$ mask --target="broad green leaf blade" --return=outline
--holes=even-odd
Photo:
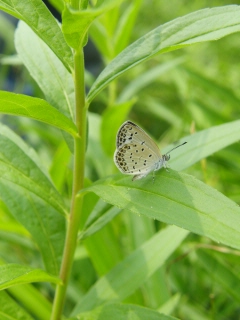
[[[225,265],[213,256],[206,252],[202,250],[198,250],[197,253],[200,262],[203,267],[207,272],[209,276],[213,278],[223,287],[224,291],[228,292],[239,304],[240,302],[240,290],[239,286],[240,280],[239,276],[230,270],[229,266]]]
[[[34,318],[27,313],[21,306],[17,304],[15,300],[6,293],[8,292],[1,291],[0,294],[0,304],[1,308],[0,312],[1,320],[34,320]]]
[[[1,265],[0,268],[0,290],[2,290],[16,285],[29,283],[36,282],[51,282],[56,284],[60,284],[61,280],[58,278],[49,274],[44,271],[40,269],[34,269],[30,267],[16,264],[7,264],[5,265]]]
[[[74,111],[75,99],[73,78],[64,65],[52,51],[41,39],[38,35],[34,33],[30,27],[22,21],[19,21],[15,34],[15,44],[18,55],[28,70],[30,74],[40,87],[47,101],[67,117],[73,120],[74,118]]]
[[[87,100],[89,104],[100,91],[107,86],[107,84],[131,68],[144,61],[158,54],[175,50],[197,43],[219,39],[232,33],[240,31],[240,6],[234,5],[230,6],[226,6],[200,10],[179,18],[173,20],[158,27],[136,41],[119,54],[102,72],[96,80],[88,94]]]
[[[17,116],[22,116],[31,118],[35,120],[41,121],[65,131],[69,133],[73,136],[76,136],[77,132],[76,126],[72,121],[50,105],[45,100],[24,95],[12,93],[4,91],[0,91],[0,112]]]
[[[87,44],[86,38],[88,30],[91,24],[97,17],[116,6],[122,1],[116,0],[106,0],[102,2],[101,1],[99,6],[94,8],[78,11],[73,9],[68,6],[64,8],[62,17],[63,21],[62,28],[65,38],[69,46],[77,50],[81,47]]]
[[[4,126],[0,126],[0,197],[14,217],[29,231],[36,242],[40,250],[47,269],[51,274],[57,274],[62,253],[65,233],[65,220],[63,216],[67,214],[67,210],[60,194],[56,191],[43,167],[42,167],[38,158],[34,151],[27,146],[24,142],[9,129]]]
[[[81,312],[92,310],[92,309],[109,301],[123,300],[131,294],[162,265],[163,265],[168,258],[184,239],[188,235],[188,231],[172,226],[156,234],[149,240],[131,254],[115,267],[106,275],[99,279],[96,283],[82,299],[74,310],[72,315],[74,316]]]
[[[0,9],[21,20],[25,21],[38,36],[45,42],[64,64],[68,70],[73,70],[73,62],[72,53],[65,40],[62,33],[59,25],[55,19],[49,11],[45,5],[42,0],[33,0],[24,2],[21,0],[0,0]]]
[[[68,212],[60,194],[57,192],[44,168],[41,164],[36,153],[30,148],[16,135],[8,128],[2,125],[0,127],[0,180],[4,181],[4,180],[16,185],[38,196],[50,206],[54,208],[64,215]]]
[[[54,275],[58,274],[60,266],[65,236],[65,218],[57,211],[51,207],[39,197],[27,190],[8,181],[6,177],[0,179],[0,197],[6,204],[9,210],[16,220],[17,220],[28,230],[36,244],[40,252],[47,271]],[[17,175],[16,179],[22,178]]]
[[[146,215],[147,217],[162,221],[169,224],[173,224],[197,234],[206,236],[215,241],[220,242],[238,249],[240,248],[240,231],[238,227],[240,224],[240,208],[233,202],[217,191],[191,176],[173,171],[168,172],[161,170],[157,173],[154,184],[151,175],[143,179],[133,182],[130,177],[118,176],[101,180],[94,184],[86,190],[94,192],[105,201],[120,208],[129,210],[134,213]]]
[[[110,303],[112,304],[107,304],[97,308],[92,311],[78,315],[76,319],[83,320],[108,320],[112,319],[117,320],[129,319],[144,320],[176,320],[178,319],[173,317],[162,314],[154,310],[135,305],[126,304],[122,304]]]
[[[227,123],[204,130],[183,138],[178,141],[179,144],[185,141],[187,141],[186,145],[178,149],[174,150],[171,155],[170,166],[175,170],[179,171],[189,167],[193,164],[206,157],[224,148],[229,145],[239,141],[240,137],[240,120]],[[171,145],[163,150],[163,153],[171,149],[175,145]]]

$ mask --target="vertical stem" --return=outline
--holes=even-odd
[[[79,136],[74,139],[74,159],[73,182],[73,189],[72,194],[71,209],[68,223],[64,249],[62,262],[60,272],[60,277],[62,281],[62,284],[57,286],[52,313],[51,320],[60,320],[65,299],[69,279],[70,275],[77,242],[77,236],[81,217],[82,205],[82,197],[77,196],[78,192],[83,188],[84,178],[85,155],[86,141],[86,115],[85,94],[84,71],[84,59],[83,50],[82,48],[74,53],[74,69],[75,73],[74,75],[75,87],[76,109],[76,124]]]

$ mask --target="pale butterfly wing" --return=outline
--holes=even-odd
[[[148,146],[140,144],[136,142],[128,143],[123,145],[118,149],[115,152],[114,156],[114,160],[117,166],[122,173],[132,175],[136,174],[140,174],[144,176],[155,169],[156,165],[160,161],[159,155],[153,152]]]
[[[133,123],[127,120],[120,128],[117,135],[117,149],[114,155],[114,161],[117,166],[122,173],[126,174],[135,175],[133,180],[140,179],[145,176],[150,172],[159,168],[159,164],[162,158],[160,151],[158,147],[155,143],[143,130]]]
[[[149,135],[137,125],[130,121],[125,121],[119,129],[117,136],[116,143],[117,149],[121,146],[128,143],[132,143],[135,142],[140,144],[141,145],[147,145],[149,149],[150,149],[160,157],[161,157],[161,153],[157,145]]]
[[[170,158],[169,153],[173,150],[187,143],[187,141],[175,147],[162,156],[158,147],[152,139],[139,127],[131,121],[126,121],[120,128],[117,134],[116,144],[117,148],[114,154],[114,161],[116,165],[121,172],[125,174],[134,175],[133,180],[137,180],[142,178],[152,171],[160,170],[163,167],[168,168],[167,162]]]

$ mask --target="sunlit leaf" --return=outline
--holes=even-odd
[[[49,11],[45,5],[42,0],[33,0],[25,2],[18,0],[0,0],[0,9],[12,15],[17,18],[26,22],[31,28],[51,49],[59,58],[70,71],[73,67],[72,53],[70,49],[67,45],[62,33],[59,25],[53,16]]]
[[[173,171],[167,172],[161,169],[156,175],[154,183],[151,175],[143,179],[139,180],[133,182],[130,177],[116,176],[100,180],[86,190],[94,192],[105,201],[122,209],[126,209],[136,214],[146,215],[147,217],[162,221],[169,224],[173,224],[193,232],[210,238],[214,240],[239,249],[240,237],[240,231],[238,227],[240,220],[240,208],[233,202],[217,191],[191,176]]]
[[[107,304],[103,306],[97,308],[92,311],[78,315],[76,319],[83,320],[105,320],[109,319],[120,320],[126,319],[149,320],[177,320],[177,318],[165,315],[153,310],[139,306],[135,305],[125,304],[119,304],[114,303],[110,304]]]
[[[6,288],[17,285],[22,284],[36,282],[46,282],[58,283],[62,282],[56,277],[52,276],[48,274],[44,271],[40,269],[34,269],[30,267],[14,264],[8,264],[4,265],[0,265],[0,290],[6,289]]]
[[[185,230],[181,229],[174,226],[170,226],[155,235],[147,241],[139,248],[132,253],[116,266],[107,274],[98,280],[91,288],[88,292],[77,305],[73,311],[72,315],[74,316],[81,312],[92,310],[92,309],[109,301],[123,300],[131,294],[151,276],[159,267],[165,263],[167,259],[180,244],[189,233]]]
[[[12,93],[4,91],[0,91],[0,112],[17,116],[22,116],[31,118],[35,120],[41,121],[65,131],[69,133],[74,136],[76,135],[77,131],[75,124],[72,121],[50,105],[45,100],[24,95]]]
[[[200,10],[176,19],[162,25],[151,31],[133,43],[118,55],[102,72],[96,80],[88,94],[88,102],[90,103],[101,90],[107,86],[107,84],[131,68],[145,61],[158,54],[164,53],[175,50],[197,43],[208,41],[216,40],[232,33],[240,31],[240,7],[236,5],[227,6]]]

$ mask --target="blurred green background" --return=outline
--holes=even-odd
[[[112,156],[106,153],[106,147],[101,144],[101,133],[107,132],[111,136],[109,149],[114,150],[114,139],[106,127],[101,130],[101,117],[110,108],[124,101],[135,99],[127,119],[133,120],[153,136],[161,148],[189,134],[238,119],[240,114],[240,34],[236,33],[217,41],[204,43],[158,56],[134,68],[115,81],[114,88],[116,93],[114,99],[108,98],[111,91],[105,90],[95,99],[90,107],[90,114],[89,128],[90,134],[86,173],[88,178],[93,180],[118,172],[113,163]],[[207,239],[191,235],[174,256],[168,266],[158,272],[159,281],[162,285],[161,291],[152,296],[144,296],[145,288],[128,299],[128,302],[141,304],[155,308],[173,296],[176,301],[177,308],[173,315],[182,319],[240,319],[240,286],[238,286],[239,295],[234,297],[220,282],[215,280],[205,269],[208,259],[199,258],[193,249],[202,244],[213,244]],[[36,149],[43,162],[55,178],[62,177],[57,186],[67,199],[71,191],[71,158],[60,132],[43,124],[28,119],[1,115],[1,122],[7,124],[25,140]],[[205,159],[185,171],[218,190],[240,205],[239,183],[240,179],[239,142]],[[0,46],[1,50],[0,63],[0,89],[42,97],[41,91],[18,59],[14,49],[14,31],[15,21],[0,12]],[[136,20],[132,29],[130,42],[134,41],[154,28],[173,19],[203,8],[235,4],[240,4],[240,2],[222,1],[176,1],[142,0]],[[7,253],[14,247],[16,255],[8,260],[27,262],[35,258],[37,266],[39,257],[35,253],[33,258],[31,243],[22,244],[13,237],[9,240],[7,236],[2,234],[4,240],[1,244],[2,255],[7,257]],[[96,277],[91,260],[81,253],[73,269],[84,293]],[[115,262],[123,255],[132,250],[132,244],[127,235],[131,224],[127,213],[123,213],[121,218],[117,217],[112,223],[112,227],[119,239],[120,245],[124,247]],[[104,68],[104,63],[110,59],[100,55],[94,48],[94,38],[86,49],[86,59],[90,74],[86,74],[88,87],[100,71]],[[225,265],[227,269],[239,274],[240,254],[229,250],[228,254],[216,253],[215,257]],[[77,270],[85,266],[89,271],[89,279],[80,279]],[[158,222],[153,222],[156,230],[164,226]],[[29,247],[29,251],[22,253],[23,246]],[[121,10],[125,10],[127,3],[123,3]],[[74,302],[73,287],[70,296]],[[180,292],[178,296],[173,295]]]

